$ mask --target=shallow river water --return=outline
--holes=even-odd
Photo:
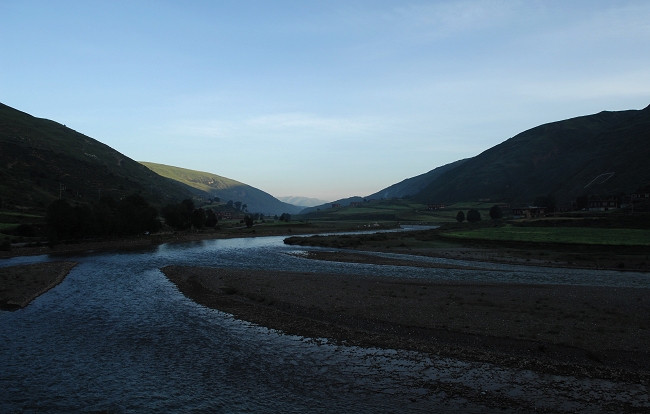
[[[135,251],[61,256],[19,257],[0,261],[0,267],[47,261],[69,260],[79,262],[62,283],[21,310],[13,312],[0,311],[0,412],[447,412],[508,412],[513,408],[502,402],[509,399],[527,411],[537,408],[563,411],[592,412],[607,411],[604,405],[581,396],[594,393],[614,404],[618,402],[649,408],[647,389],[639,384],[619,384],[606,381],[548,376],[409,352],[339,346],[322,341],[290,336],[233,319],[230,315],[195,304],[180,293],[158,269],[168,265],[186,265],[385,275],[393,277],[512,282],[650,287],[650,276],[642,273],[575,270],[480,264],[491,271],[416,268],[313,261],[289,253],[306,249],[283,245],[283,236],[165,244]],[[414,258],[420,260],[450,263],[447,259]]]

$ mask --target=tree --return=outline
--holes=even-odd
[[[234,202],[234,206],[237,211],[241,211],[242,203],[243,202],[238,201],[236,202]]]
[[[456,219],[459,223],[464,221],[465,219],[465,215],[463,211],[458,211],[457,216],[456,214]]]
[[[246,215],[244,219],[245,226],[249,228],[253,226],[254,222],[253,218],[251,217],[252,216]]]
[[[499,219],[503,217],[503,214],[501,210],[498,205],[495,205],[490,208],[489,214],[492,219]]]
[[[476,222],[481,220],[481,216],[479,211],[475,209],[472,209],[468,211],[466,218],[468,222]]]
[[[291,215],[287,213],[282,213],[282,214],[279,219],[281,221],[289,222],[291,218]]]
[[[247,212],[247,204],[242,204],[241,209],[242,207],[242,211]]]
[[[127,235],[133,235],[148,232],[152,233],[158,231],[162,226],[158,218],[158,212],[156,208],[152,206],[139,194],[132,194],[119,202],[117,209],[116,220],[118,224],[120,234]]]
[[[206,216],[205,227],[215,227],[218,222],[217,216],[216,215],[214,211],[210,209],[206,210]]]
[[[191,220],[192,224],[195,228],[200,229],[204,227],[206,222],[206,216],[205,212],[202,208],[198,208],[193,211],[191,215]]]
[[[52,230],[52,238],[61,239],[71,238],[75,232],[78,225],[78,219],[74,209],[65,199],[59,199],[50,204],[47,211],[46,218],[48,224]]]
[[[164,207],[161,212],[167,224],[178,230],[182,230],[190,228],[192,224],[192,214],[195,209],[193,200],[185,199],[181,203],[175,204],[170,204]]]

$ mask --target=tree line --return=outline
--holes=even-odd
[[[140,234],[147,232],[156,232],[163,226],[158,217],[158,210],[149,204],[147,200],[137,194],[133,194],[118,201],[110,196],[104,196],[94,205],[78,204],[73,206],[67,200],[61,199],[54,201],[47,209],[46,218],[50,231],[50,239],[54,241],[65,239],[80,239],[96,237],[124,236]]]

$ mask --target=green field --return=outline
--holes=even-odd
[[[483,228],[474,230],[448,232],[443,236],[461,239],[526,242],[582,244],[593,245],[646,246],[650,246],[650,231],[637,229],[570,227],[551,228],[545,227],[519,227],[511,225],[500,227]]]
[[[389,200],[374,201],[354,207],[346,206],[339,208],[327,208],[295,217],[300,219],[317,220],[346,221],[351,220],[373,222],[399,221],[433,223],[455,222],[456,214],[462,210],[466,215],[468,210],[474,208],[478,209],[483,217],[488,217],[489,208],[494,204],[488,203],[470,202],[454,204],[441,209],[431,211],[427,210],[427,205],[403,199],[393,199]]]
[[[15,228],[19,226],[19,224],[11,223],[0,223],[0,232],[4,231],[5,230],[9,230]]]

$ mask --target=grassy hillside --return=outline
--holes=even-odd
[[[280,214],[285,213],[294,214],[300,211],[302,208],[282,202],[271,195],[263,191],[243,183],[211,173],[192,170],[166,165],[147,162],[141,162],[141,164],[162,176],[191,187],[204,193],[212,197],[217,196],[224,202],[231,200],[235,202],[239,201],[248,206],[248,211],[253,212],[260,212],[266,214]]]
[[[0,103],[0,197],[4,208],[31,209],[41,210],[60,195],[64,198],[84,202],[98,200],[100,193],[118,198],[131,193],[139,193],[152,202],[160,204],[173,200],[181,199],[191,196],[187,189],[156,174],[142,165],[104,144],[54,121],[34,117]]]
[[[524,132],[468,160],[460,166],[445,173],[426,187],[415,197],[422,203],[448,202],[489,198],[493,200],[532,202],[536,196],[553,194],[559,202],[567,202],[580,195],[630,193],[650,182],[650,106],[644,109],[616,112],[605,112],[542,125]],[[615,174],[606,181],[597,180],[587,188],[583,188],[601,174],[611,172]]]

